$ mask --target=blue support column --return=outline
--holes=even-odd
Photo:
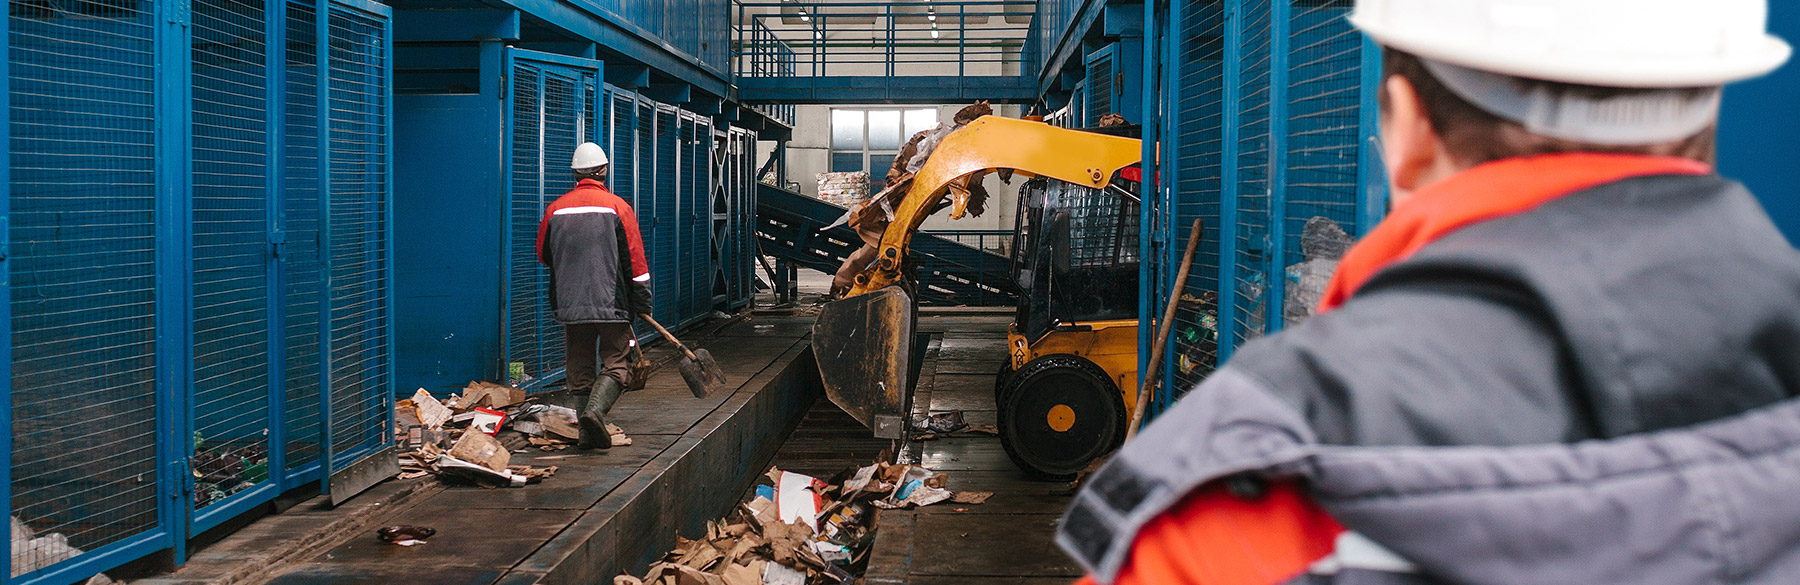
[[[1236,297],[1238,244],[1237,239],[1239,172],[1238,168],[1240,121],[1240,84],[1242,80],[1242,0],[1229,0],[1225,5],[1221,115],[1221,166],[1219,232],[1218,320],[1217,367],[1223,367],[1234,350],[1238,333]]]
[[[267,177],[267,227],[269,238],[269,267],[266,274],[267,290],[268,358],[267,371],[269,408],[267,470],[277,493],[286,490],[286,359],[286,315],[284,266],[286,262],[285,161],[286,92],[287,0],[265,0],[265,63],[268,73],[266,77],[267,129],[266,151],[269,162]]]
[[[1289,86],[1290,0],[1270,0],[1271,18],[1270,24],[1269,119],[1269,164],[1268,177],[1269,199],[1268,203],[1270,248],[1265,260],[1268,286],[1264,325],[1267,334],[1279,333],[1283,324],[1286,276],[1287,185]]]
[[[1160,66],[1161,70],[1157,77],[1158,94],[1167,98],[1146,100],[1146,117],[1154,109],[1159,120],[1159,137],[1161,144],[1157,146],[1157,158],[1167,164],[1158,164],[1160,205],[1155,232],[1162,254],[1162,261],[1155,263],[1162,269],[1155,275],[1159,287],[1167,295],[1178,298],[1184,291],[1175,289],[1174,282],[1181,258],[1170,243],[1174,240],[1181,199],[1178,189],[1182,178],[1178,154],[1180,150],[1180,118],[1175,112],[1183,101],[1182,67],[1192,65],[1180,59],[1183,40],[1180,23],[1184,21],[1188,7],[1183,0],[1167,0],[1168,13],[1159,30],[1158,41],[1145,65],[1153,71]],[[1165,356],[1158,372],[1153,372],[1163,380],[1155,405],[1159,414],[1171,406],[1177,393],[1176,345],[1173,335],[1162,342]],[[1146,7],[1147,19],[1153,11]],[[1153,314],[1160,307],[1150,307]]]
[[[1159,29],[1155,28],[1156,2],[1146,2],[1143,12],[1144,41],[1141,46],[1143,54],[1139,71],[1145,90],[1140,94],[1141,158],[1142,177],[1139,232],[1138,345],[1137,369],[1141,384],[1166,380],[1148,369],[1148,358],[1156,342],[1154,330],[1160,317],[1157,308],[1161,300],[1157,283],[1152,241],[1162,233],[1157,217],[1162,202],[1167,200],[1162,185],[1158,180],[1160,169],[1158,154],[1162,123],[1156,103],[1160,87],[1156,85],[1156,39],[1161,36]],[[1154,398],[1159,398],[1163,392],[1158,391]],[[1151,409],[1146,405],[1146,417]]]
[[[1379,117],[1378,91],[1383,79],[1381,48],[1371,40],[1364,38],[1361,43],[1361,81],[1359,85],[1359,158],[1357,183],[1358,193],[1356,236],[1360,238],[1370,232],[1385,215],[1388,205],[1388,186],[1379,134]]]
[[[0,502],[5,502],[10,516],[12,509],[12,466],[10,454],[14,452],[11,393],[16,390],[12,384],[12,322],[10,276],[12,267],[10,246],[11,190],[10,164],[0,167],[0,185],[4,186],[4,196],[0,198],[0,308],[0,338],[10,341],[0,346],[0,374],[8,383],[9,395],[0,404],[0,440],[9,456],[7,461],[0,465]],[[10,88],[11,82],[10,58],[0,60],[0,96],[9,107],[0,112],[0,143],[11,144],[10,124],[11,98]],[[5,562],[0,564],[0,585],[9,585],[13,582],[11,553]],[[9,27],[0,27],[0,47],[10,47]]]
[[[157,155],[155,170],[156,196],[156,315],[156,435],[159,464],[156,482],[166,490],[158,505],[159,523],[166,528],[167,546],[176,565],[185,560],[193,487],[188,458],[193,449],[193,407],[191,399],[192,309],[191,98],[190,11],[188,0],[158,0],[155,46],[157,65],[155,104]]]
[[[318,160],[317,169],[319,217],[318,223],[320,288],[319,293],[319,389],[321,403],[320,416],[320,492],[330,492],[330,478],[334,470],[332,432],[332,341],[331,337],[332,287],[331,279],[333,259],[330,247],[331,223],[331,153],[330,94],[330,31],[331,9],[329,0],[317,0],[315,24],[317,81],[316,102],[318,115],[317,146]]]

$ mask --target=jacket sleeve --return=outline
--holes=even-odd
[[[651,277],[639,226],[634,210],[626,203],[621,200],[617,206],[622,227],[622,237],[624,245],[620,247],[622,257],[620,265],[628,277],[631,309],[637,313],[652,313],[653,302],[651,286]]]

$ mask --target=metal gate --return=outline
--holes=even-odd
[[[536,250],[537,227],[547,206],[574,186],[569,167],[575,147],[584,141],[601,141],[599,80],[601,62],[519,49],[508,50],[511,87],[507,93],[509,126],[507,151],[510,157],[507,181],[509,187],[508,254],[504,277],[506,283],[505,354],[510,373],[538,378],[564,367],[563,330],[553,317],[548,296],[549,272],[538,260]],[[619,171],[618,155],[611,151],[615,172]]]
[[[0,483],[14,523],[15,551],[0,582],[72,582],[162,549],[182,561],[187,538],[297,486],[320,481],[341,501],[380,475],[395,460],[374,456],[392,444],[388,234],[389,9],[373,2],[164,1],[18,4],[9,13],[7,221],[8,359],[13,398],[0,411],[8,424],[12,461]]]
[[[1203,219],[1205,228],[1178,311],[1163,372],[1165,383],[1150,411],[1158,412],[1226,360],[1239,344],[1282,328],[1293,267],[1303,261],[1301,234],[1309,219],[1324,217],[1354,236],[1367,232],[1385,211],[1385,187],[1373,149],[1378,51],[1344,21],[1351,0],[1173,0],[1146,6],[1159,30],[1147,31],[1144,65],[1148,103],[1166,103],[1167,117],[1146,120],[1145,146],[1146,176],[1165,179],[1146,199],[1143,223],[1161,234],[1140,243],[1146,257],[1160,259],[1146,264],[1140,319],[1148,324],[1168,297],[1192,219]],[[1149,347],[1151,327],[1144,327],[1140,347]]]

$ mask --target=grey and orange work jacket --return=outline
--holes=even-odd
[[[548,206],[539,224],[536,248],[539,261],[550,269],[549,294],[555,320],[564,324],[631,322],[634,314],[652,312],[651,277],[636,216],[629,205],[594,179],[583,179],[572,189]]]
[[[1478,166],[1419,191],[1346,255],[1321,307],[1325,312],[1289,330],[1249,343],[1090,478],[1059,526],[1058,542],[1088,569],[1092,583],[1258,585],[1289,583],[1623,584],[1800,583],[1800,259],[1749,192],[1695,161],[1627,155],[1566,154],[1511,159]]]

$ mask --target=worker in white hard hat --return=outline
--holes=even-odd
[[[1058,541],[1099,583],[1310,584],[1800,584],[1800,285],[1800,256],[1744,187],[1714,172],[1715,138],[1723,85],[1772,72],[1790,57],[1789,45],[1767,34],[1765,0],[1357,0],[1351,22],[1384,48],[1379,134],[1393,201],[1390,215],[1341,259],[1315,317],[1248,344],[1090,477],[1058,527]]]
[[[614,442],[603,420],[631,380],[629,351],[635,340],[631,324],[634,315],[652,312],[651,277],[636,216],[628,204],[605,187],[610,160],[600,146],[591,142],[580,144],[574,151],[571,168],[578,184],[547,207],[539,226],[537,244],[538,259],[549,268],[549,296],[555,319],[565,327],[566,386],[574,393],[588,393],[588,398],[579,413],[579,448],[610,448]],[[603,370],[596,373],[596,356]]]

